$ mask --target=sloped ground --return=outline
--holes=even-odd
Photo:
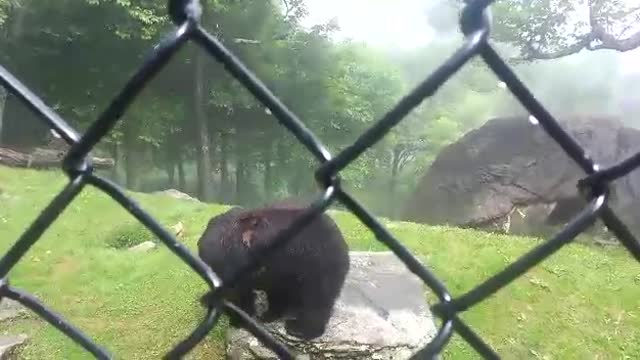
[[[191,331],[205,313],[196,300],[205,289],[204,283],[163,246],[148,253],[132,253],[113,245],[146,241],[153,237],[107,196],[88,187],[11,273],[11,283],[33,293],[84,331],[118,358],[157,359]],[[558,359],[607,359],[640,358],[640,266],[621,249],[571,245],[485,302],[462,316],[507,359],[539,358]],[[390,230],[441,277],[455,295],[463,293],[496,272],[537,243],[536,239],[492,235],[488,233],[444,227],[430,227],[407,223],[387,223]],[[0,168],[0,253],[4,253],[42,209],[64,185],[66,180],[61,173]],[[183,241],[192,249],[206,222],[225,207],[175,199],[165,196],[135,194],[136,198],[168,228],[181,221],[184,226]],[[13,334],[27,333],[31,338],[21,353],[21,358],[40,359],[84,359],[88,357],[81,349],[50,326],[34,317],[1,325]],[[352,215],[332,212],[353,250],[386,250]],[[224,350],[223,338],[226,320],[189,357],[194,358],[222,358]],[[454,338],[443,358],[476,359],[477,355],[461,340]],[[426,293],[428,300],[433,301],[433,294]]]

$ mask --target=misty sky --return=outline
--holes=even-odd
[[[365,41],[376,45],[387,46],[414,47],[418,44],[424,44],[434,35],[426,21],[424,12],[425,0],[396,0],[392,2],[387,0],[306,0],[310,13],[305,22],[310,25],[325,21],[333,17],[337,17],[343,36]]]
[[[409,48],[421,45],[429,41],[434,34],[427,22],[425,15],[428,1],[419,0],[306,0],[310,14],[305,21],[306,24],[316,24],[327,20],[335,16],[341,28],[340,36],[364,41],[376,46]],[[620,58],[623,72],[640,72],[640,48],[633,51],[618,54]]]

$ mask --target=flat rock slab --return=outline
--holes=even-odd
[[[157,248],[157,244],[155,242],[151,241],[148,241],[144,242],[129,248],[128,250],[132,252],[147,252]]]
[[[156,194],[165,195],[174,198],[178,199],[194,201],[198,201],[198,200],[185,193],[182,192],[175,189],[169,189],[167,190],[160,191],[153,193]]]
[[[20,335],[18,336],[0,336],[0,360],[17,359],[16,352],[21,346],[25,345],[28,339],[27,335]]]
[[[7,298],[3,298],[0,302],[0,323],[11,320],[15,318],[21,317],[27,314],[27,310],[19,303],[13,300]]]
[[[335,310],[324,335],[310,342],[306,342],[286,334],[283,323],[279,322],[265,325],[272,334],[287,345],[290,349],[299,351],[299,359],[363,359],[398,360],[409,359],[413,353],[426,345],[435,335],[437,331],[425,297],[423,284],[392,252],[350,252],[351,266],[342,292],[336,304]],[[227,358],[234,360],[265,359],[278,359],[272,351],[263,346],[255,337],[245,330],[230,328],[227,334]]]

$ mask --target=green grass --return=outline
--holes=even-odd
[[[200,278],[163,246],[147,254],[134,254],[117,248],[153,238],[127,212],[101,192],[88,186],[10,273],[11,284],[34,294],[112,352],[116,358],[157,359],[192,330],[205,313],[196,300],[206,288]],[[463,314],[463,318],[506,359],[640,359],[640,267],[623,249],[591,247],[573,243],[484,302]],[[536,239],[502,236],[444,227],[427,227],[414,224],[385,222],[392,233],[397,236],[444,281],[454,295],[460,295],[499,270],[538,243]],[[66,180],[60,173],[0,168],[0,254],[7,250],[42,209],[65,184]],[[185,226],[184,243],[194,251],[197,238],[210,217],[224,210],[225,206],[209,205],[144,194],[134,194],[135,198],[167,228],[181,220]],[[14,322],[11,330],[29,333],[33,337],[22,356],[31,359],[87,359],[87,353],[50,326],[35,317]],[[354,250],[386,250],[358,220],[346,213],[332,213]],[[224,321],[190,354],[191,358],[222,358],[224,351],[223,336],[226,325]],[[444,354],[446,359],[477,359],[475,351],[455,336]],[[426,296],[431,303],[434,295],[427,291]]]

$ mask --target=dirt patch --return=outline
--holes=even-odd
[[[78,260],[70,256],[65,256],[60,258],[53,267],[52,272],[52,276],[64,276],[77,271],[80,267]]]

